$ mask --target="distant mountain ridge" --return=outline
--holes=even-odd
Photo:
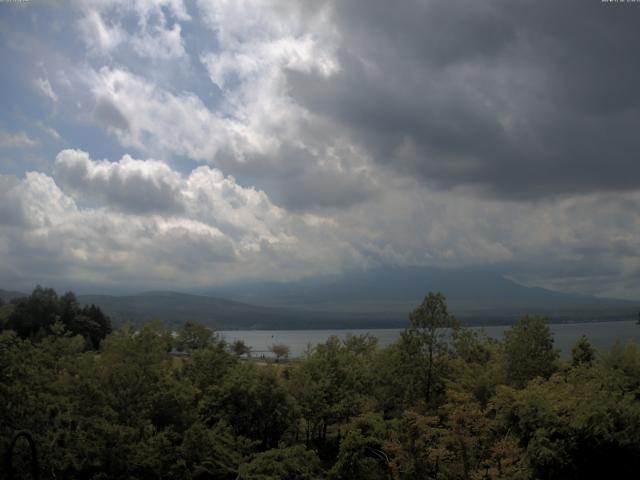
[[[128,322],[137,323],[152,320],[160,320],[175,328],[188,320],[200,322],[219,330],[232,329],[290,329],[313,328],[343,328],[345,320],[345,315],[322,312],[310,312],[291,309],[259,306],[211,296],[165,291],[155,291],[125,296],[101,295],[79,295],[78,299],[81,304],[96,304],[108,314],[117,325]],[[379,328],[383,326],[401,326],[396,320],[384,323],[360,314],[346,316],[351,328]]]
[[[3,301],[8,302],[16,298],[27,296],[27,294],[22,292],[6,290],[0,289],[0,297]]]
[[[450,311],[468,324],[507,324],[526,313],[546,315],[553,322],[637,319],[640,302],[563,293],[537,287],[523,286],[495,272],[472,269],[451,270],[415,267],[397,268],[376,269],[337,276],[316,277],[288,283],[261,282],[212,288],[195,294],[169,291],[152,291],[129,295],[77,295],[81,304],[97,304],[110,316],[116,325],[129,322],[135,324],[156,319],[175,327],[188,320],[198,321],[219,329],[292,329],[389,328],[406,326],[408,314],[417,306],[428,291],[440,291],[446,296]],[[7,300],[26,294],[0,290],[0,297]]]
[[[423,298],[428,291],[439,291],[445,295],[451,311],[461,318],[482,323],[493,322],[502,323],[525,313],[547,314],[552,320],[559,321],[626,318],[630,316],[635,318],[640,302],[558,292],[544,288],[523,286],[495,272],[478,269],[443,269],[423,267],[388,267],[338,276],[316,277],[288,283],[256,283],[248,285],[227,286],[211,289],[208,293],[248,303],[272,306],[332,312],[366,312],[375,316],[406,316]]]

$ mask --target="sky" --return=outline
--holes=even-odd
[[[87,290],[195,289],[248,281],[283,281],[391,266],[492,269],[524,284],[588,294],[640,300],[640,3],[593,0],[538,1],[382,0],[153,0],[36,1],[0,2],[0,275],[0,288],[18,289],[40,284]]]

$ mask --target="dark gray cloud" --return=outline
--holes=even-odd
[[[612,5],[598,1],[533,2],[498,0],[489,2],[437,1],[406,1],[391,8],[386,1],[336,2],[334,16],[341,35],[340,58],[341,72],[328,77],[310,72],[292,71],[287,74],[291,93],[295,100],[315,112],[320,112],[348,129],[378,162],[441,186],[476,185],[495,195],[516,198],[533,198],[570,192],[633,189],[640,185],[638,126],[640,122],[640,59],[633,48],[640,40],[640,7],[632,4]]]
[[[219,155],[217,161],[224,169],[248,183],[268,192],[271,200],[289,210],[296,211],[320,208],[347,208],[370,199],[380,188],[366,171],[360,171],[350,165],[321,164],[318,160],[318,153],[289,144],[283,144],[275,155],[247,155],[247,161],[242,163],[236,161],[231,155]],[[324,131],[317,134],[327,136]],[[316,150],[323,150],[322,145]],[[330,145],[328,138],[326,143]]]

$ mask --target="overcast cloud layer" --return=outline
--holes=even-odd
[[[86,289],[192,288],[246,280],[283,280],[383,265],[425,265],[495,268],[525,283],[584,293],[640,299],[640,56],[640,3],[604,3],[599,0],[563,1],[446,1],[318,0],[142,1],[99,0],[95,1],[0,3],[0,55],[4,66],[0,82],[0,288],[23,288],[38,283]]]

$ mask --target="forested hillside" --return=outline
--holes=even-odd
[[[252,360],[245,348],[230,348],[207,328],[188,321],[175,339],[162,323],[150,323],[138,330],[125,328],[109,333],[106,327],[96,343],[90,328],[91,312],[76,308],[68,295],[59,299],[44,289],[36,297],[54,311],[40,310],[43,325],[22,324],[34,296],[3,307],[7,318],[0,339],[0,433],[3,452],[15,430],[31,430],[37,445],[41,478],[88,479],[466,479],[544,479],[627,478],[640,467],[640,349],[636,344],[618,345],[607,352],[596,352],[584,337],[574,348],[570,359],[560,360],[544,318],[524,317],[498,342],[466,329],[449,314],[443,296],[431,293],[411,314],[405,331],[396,343],[381,350],[371,336],[333,337],[298,360],[267,364]],[[28,471],[28,454],[20,443],[13,461],[19,471]],[[71,321],[63,322],[60,308],[71,305]]]

